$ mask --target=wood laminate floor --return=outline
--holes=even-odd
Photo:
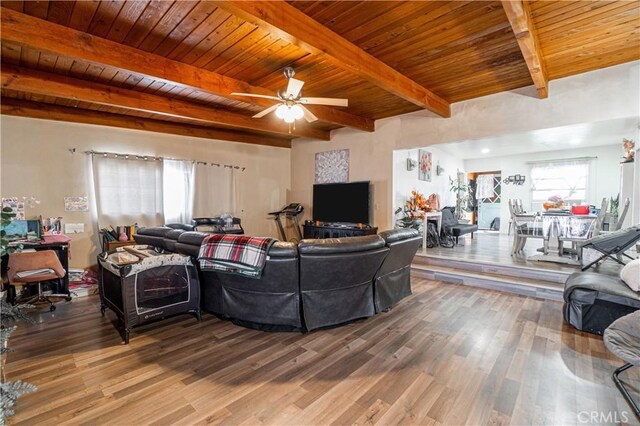
[[[105,318],[100,317],[97,296],[60,304],[54,315],[44,312],[38,316],[42,323],[32,327],[22,325],[12,338],[6,366],[10,380],[21,379],[38,385],[39,392],[21,397],[11,424],[114,424],[254,424],[577,424],[595,412],[600,425],[607,419],[638,423],[610,380],[610,373],[622,363],[606,352],[601,337],[582,333],[562,323],[561,303],[414,278],[414,293],[390,312],[342,327],[308,333],[268,333],[244,329],[206,314],[200,324],[192,316],[180,316],[134,330],[130,345],[122,345],[110,312]],[[640,389],[640,375],[637,371],[625,379]]]
[[[515,255],[511,255],[513,240],[513,235],[508,235],[493,231],[478,231],[471,240],[470,234],[460,238],[461,244],[452,248],[444,247],[437,247],[418,250],[417,256],[434,256],[491,263],[509,266],[526,267],[549,271],[557,271],[567,273],[579,272],[581,267],[557,263],[543,261],[527,260],[532,256],[542,254],[536,250],[543,245],[541,239],[529,239],[523,251]],[[597,269],[601,272],[614,274],[619,273],[621,266],[610,260],[601,263]],[[634,247],[628,252],[633,258],[638,257]],[[550,253],[556,254],[557,248],[550,248]],[[571,245],[565,243],[565,248]]]

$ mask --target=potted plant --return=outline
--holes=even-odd
[[[618,219],[619,213],[619,208],[620,194],[618,193],[616,197],[610,197],[609,208],[609,212],[610,218],[608,221],[609,225],[609,229],[614,229]]]
[[[460,179],[452,179],[449,175],[450,191],[454,193],[456,197],[456,204],[455,209],[456,217],[461,224],[465,220],[466,206],[469,196],[468,197],[469,186]]]

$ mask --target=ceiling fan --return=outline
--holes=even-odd
[[[292,67],[286,67],[283,72],[288,81],[286,89],[278,91],[277,96],[233,92],[232,95],[253,97],[271,99],[279,102],[278,103],[263,110],[252,117],[255,118],[261,118],[274,111],[279,118],[290,124],[294,123],[296,119],[304,118],[308,122],[313,122],[319,119],[304,106],[308,104],[348,107],[348,99],[312,97],[302,97],[301,90],[305,82],[294,78],[295,72]]]

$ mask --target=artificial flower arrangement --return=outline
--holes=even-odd
[[[547,210],[552,209],[560,209],[564,207],[564,201],[562,197],[558,195],[554,195],[554,196],[549,197],[547,201],[543,203],[543,207]]]
[[[395,212],[396,216],[401,213],[404,215],[397,220],[397,226],[404,228],[413,228],[418,229],[421,225],[425,217],[425,212],[431,211],[432,209],[427,198],[423,194],[413,189],[410,196],[403,207],[399,207]]]

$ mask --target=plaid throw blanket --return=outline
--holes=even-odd
[[[241,275],[254,278],[260,278],[267,258],[268,250],[275,241],[274,239],[270,238],[251,237],[243,235],[213,234],[203,239],[200,249],[198,258],[200,262],[201,269]]]

